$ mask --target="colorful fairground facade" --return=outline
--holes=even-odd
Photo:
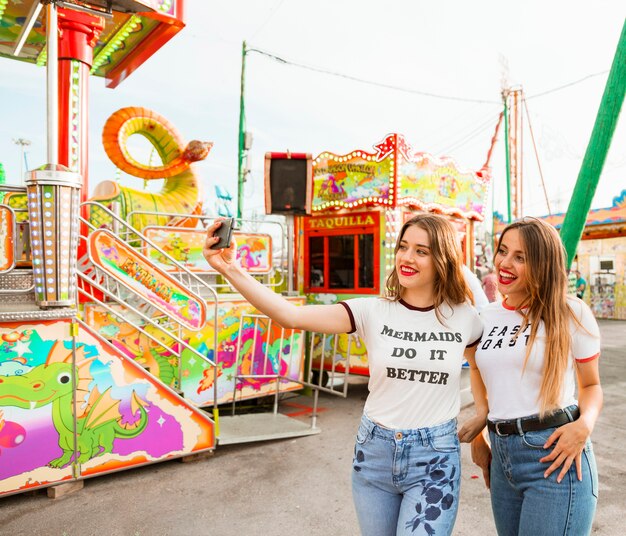
[[[48,86],[48,130],[48,164],[28,172],[25,186],[0,184],[0,452],[0,496],[37,488],[80,484],[85,478],[175,458],[211,453],[216,445],[319,433],[316,423],[317,393],[322,390],[346,396],[347,380],[337,390],[322,387],[323,373],[313,382],[313,360],[305,360],[305,332],[284,329],[263,316],[209,268],[201,253],[208,219],[202,205],[201,183],[193,163],[209,156],[212,143],[185,140],[172,123],[156,112],[139,106],[121,108],[107,120],[101,139],[108,157],[121,170],[141,180],[164,180],[157,194],[107,181],[98,182],[89,199],[87,146],[89,75],[103,76],[114,88],[184,27],[182,0],[136,0],[48,2],[0,2],[0,55],[43,65],[54,82]],[[477,172],[461,170],[452,160],[415,152],[400,134],[390,134],[374,146],[374,151],[357,150],[345,155],[322,154],[316,157],[310,178],[309,215],[296,215],[289,235],[277,223],[237,219],[236,239],[240,263],[256,278],[294,302],[331,303],[351,296],[383,294],[386,273],[393,264],[393,250],[399,227],[418,210],[442,213],[456,225],[468,265],[473,265],[474,224],[482,220],[489,181],[488,166]],[[368,374],[363,345],[352,336],[329,337],[312,334],[307,338],[318,369]],[[304,422],[277,412],[279,395],[305,386],[315,388],[311,419]],[[141,135],[151,143],[162,162],[153,165],[135,161],[126,144],[131,135]],[[235,412],[235,402],[270,396],[275,400],[271,414],[242,415]],[[229,416],[218,413],[228,403]]]
[[[314,418],[305,423],[273,412],[265,421],[254,415],[252,425],[241,415],[218,417],[218,405],[262,397],[301,388],[304,368],[304,333],[296,330],[284,330],[261,315],[210,271],[201,254],[204,237],[201,183],[192,163],[207,157],[212,144],[198,141],[186,143],[171,123],[157,113],[140,107],[122,108],[105,125],[102,142],[109,157],[119,167],[140,180],[164,179],[162,191],[152,194],[106,181],[96,185],[94,198],[88,199],[87,162],[88,91],[89,73],[105,77],[111,88],[120,83],[183,27],[183,0],[64,2],[0,2],[0,55],[44,65],[55,82],[48,87],[48,126],[48,164],[26,174],[26,186],[0,184],[0,432],[0,496],[37,488],[80,484],[85,478],[169,459],[210,453],[219,444],[320,433]],[[273,266],[285,264],[272,256],[272,235],[281,235],[240,220],[236,236],[241,264],[271,287],[282,283]],[[135,161],[125,145],[129,135],[143,135],[153,146],[163,163],[146,165]],[[304,303],[303,296],[291,296],[298,303]]]
[[[400,227],[417,212],[426,211],[445,215],[457,229],[467,265],[473,268],[475,223],[483,221],[486,197],[490,182],[488,167],[475,171],[461,169],[452,159],[415,151],[402,135],[393,133],[373,145],[373,151],[359,149],[341,156],[326,151],[313,160],[311,215],[295,218],[295,246],[297,258],[297,287],[310,303],[332,303],[355,296],[384,295],[386,277],[394,264],[394,247]],[[367,358],[363,344],[358,339],[344,335],[334,340],[333,359],[321,362],[318,355],[313,365],[326,371],[345,370],[346,364],[351,374],[368,375]]]
[[[626,319],[626,189],[613,199],[611,207],[589,210],[584,229],[572,265],[572,271],[578,270],[588,284],[582,298],[589,304],[596,318]],[[541,217],[560,230],[566,214],[561,213]],[[501,215],[494,213],[494,228],[496,235],[504,228],[505,224]]]

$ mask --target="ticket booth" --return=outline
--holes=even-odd
[[[343,156],[325,152],[313,160],[311,215],[296,217],[296,279],[299,291],[306,295],[309,303],[334,303],[351,297],[385,295],[385,278],[395,263],[394,249],[399,230],[415,213],[425,211],[441,214],[449,218],[457,229],[467,265],[473,269],[474,249],[474,224],[483,220],[485,203],[490,177],[486,169],[476,172],[460,169],[452,159],[414,151],[401,134],[390,134],[374,146],[374,151],[356,150]],[[316,363],[321,370],[343,371],[348,365],[350,373],[368,375],[367,356],[362,343],[345,335],[337,339],[334,362]]]

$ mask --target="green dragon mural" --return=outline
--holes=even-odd
[[[0,378],[2,385],[2,393],[0,397],[0,406],[12,406],[24,409],[33,409],[52,404],[52,418],[54,426],[59,435],[58,444],[63,451],[63,455],[47,463],[51,467],[61,468],[70,463],[74,454],[74,413],[72,375],[72,350],[64,347],[63,341],[57,341],[53,346],[44,364],[35,367],[24,375],[6,376]],[[114,438],[129,439],[138,436],[147,427],[148,417],[144,404],[133,390],[130,407],[133,417],[139,412],[139,416],[134,423],[124,423],[120,410],[121,401],[113,399],[109,387],[101,394],[96,387],[88,388],[93,379],[88,369],[95,358],[85,358],[84,351],[81,346],[76,352],[76,364],[74,372],[76,376],[76,406],[78,414],[76,418],[77,448],[78,462],[83,463],[95,457],[112,452]]]

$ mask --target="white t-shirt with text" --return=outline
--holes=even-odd
[[[460,377],[464,349],[478,341],[482,332],[482,325],[477,312],[469,303],[450,307],[444,304],[440,310],[444,326],[437,318],[433,307],[425,309],[415,308],[402,301],[393,301],[383,298],[354,298],[340,303],[348,310],[354,330],[363,340],[367,349],[370,376],[369,383],[369,392],[364,411],[371,420],[385,427],[393,429],[411,429],[434,426],[456,417],[460,409]]]
[[[484,332],[476,351],[476,363],[487,390],[490,420],[513,419],[538,414],[540,410],[539,394],[543,375],[545,344],[545,330],[542,322],[539,326],[535,342],[524,369],[527,342],[530,336],[530,325],[523,332],[518,334],[523,319],[520,313],[507,307],[503,304],[494,302],[480,312],[484,327]],[[585,303],[574,297],[568,297],[568,303],[582,326],[570,319],[571,351],[563,387],[561,407],[566,407],[576,403],[575,394],[576,377],[574,367],[574,360],[581,362],[597,358],[600,351],[599,329],[593,314]]]

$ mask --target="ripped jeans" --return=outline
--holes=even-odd
[[[363,415],[357,435],[353,462],[352,483],[353,498],[362,536],[401,536],[408,535],[449,536],[452,532],[458,510],[460,479],[460,448],[455,419],[433,427],[403,430],[393,430],[379,426]]]

